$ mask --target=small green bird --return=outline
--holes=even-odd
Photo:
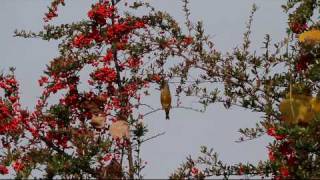
[[[170,118],[169,119],[169,114],[171,106],[171,95],[168,82],[169,81],[163,80],[160,87],[161,94],[160,98],[162,107],[164,110],[166,114],[166,119],[169,120]]]

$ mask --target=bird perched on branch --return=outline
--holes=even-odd
[[[171,96],[168,82],[167,80],[163,80],[160,87],[161,94],[160,98],[162,107],[164,110],[166,114],[166,118],[167,120],[171,119],[169,117],[169,113],[171,106]]]

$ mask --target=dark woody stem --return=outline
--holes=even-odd
[[[116,42],[113,42],[113,59],[114,61],[117,74],[117,84],[120,91],[121,93],[122,87],[123,89],[122,85],[120,71],[121,73],[121,68],[120,68],[117,56],[117,48],[115,45]],[[128,140],[128,145],[127,149],[128,153],[129,173],[129,177],[130,179],[134,179],[134,169],[133,160],[132,149],[130,140]],[[123,101],[124,101],[124,103],[120,103],[124,106],[126,106],[127,102],[127,98],[126,98],[122,96],[124,95],[120,94],[120,100]],[[115,5],[121,0],[112,0],[111,2],[114,7]],[[113,14],[111,18],[112,22],[112,25],[116,24],[115,23],[115,15]]]
[[[44,142],[47,146],[55,151],[60,154],[69,159],[73,159],[73,157],[65,152],[65,151],[61,149],[52,142],[48,140],[43,136],[39,135],[39,139]],[[82,170],[82,171],[87,173],[91,175],[95,178],[96,176],[97,178],[97,174],[95,170],[90,168],[91,167],[83,166],[79,164],[79,165],[76,166]],[[36,109],[42,116],[42,108],[44,107],[49,96],[49,94],[47,95],[43,95],[43,104],[41,106],[37,106]]]
[[[46,145],[51,148],[58,153],[63,155],[64,156],[69,159],[73,159],[73,157],[69,155],[62,150],[58,147],[53,144],[52,142],[48,141],[45,137],[41,136],[39,136],[40,139],[44,142],[45,142]],[[97,175],[96,170],[92,169],[89,167],[80,165],[79,163],[77,167],[81,169],[82,171],[87,173],[93,176],[93,177],[97,177]]]

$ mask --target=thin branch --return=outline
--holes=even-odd
[[[151,111],[144,114],[143,113],[143,117],[147,116],[158,111],[162,110],[162,108],[158,108],[156,109]]]
[[[197,109],[191,107],[181,106],[176,106],[172,108],[178,108],[183,109],[190,110],[201,113],[204,111]]]
[[[188,29],[189,36],[191,36],[191,32],[193,28],[192,25],[191,21],[190,20],[190,13],[191,15],[190,10],[188,7],[189,1],[187,0],[182,0],[183,4],[183,10],[185,13],[185,23]]]
[[[156,109],[151,106],[147,104],[140,103],[140,104],[135,105],[138,106],[145,106],[151,109],[151,110],[155,110]]]
[[[260,133],[262,134],[255,136],[257,137],[251,137],[244,139],[235,140],[234,142],[239,143],[246,142],[258,139],[259,138],[266,134],[267,133]]]
[[[215,80],[187,80],[189,81],[185,81],[183,82],[190,83],[196,83],[194,82],[203,83],[212,83],[221,82],[223,81]],[[179,81],[170,81],[167,83],[177,84],[178,83],[182,83]]]
[[[191,110],[197,112],[202,113],[203,111],[190,107],[182,106],[173,106],[172,109],[184,109]],[[149,112],[148,112],[143,115],[144,117],[149,115],[158,111],[163,110],[162,108],[158,108],[153,110]]]
[[[161,132],[163,133],[159,133],[155,135],[141,141],[140,144],[141,144],[152,139],[156,138],[165,134],[167,132]],[[133,144],[132,146],[134,147],[138,145],[139,144]]]
[[[48,142],[46,138],[40,135],[39,134],[40,139],[44,142],[45,142],[46,145],[54,150],[58,153],[70,159],[73,159],[73,157],[62,150],[58,147],[53,144],[53,143],[49,141]],[[85,168],[81,166],[77,166],[80,168],[85,172],[92,175],[94,177],[96,177],[96,172],[95,170],[90,168],[91,167],[85,167]]]

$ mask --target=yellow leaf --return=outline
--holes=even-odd
[[[314,44],[320,43],[320,30],[312,29],[314,30],[310,30],[303,33],[299,35],[299,42],[303,43]]]
[[[297,120],[300,123],[308,124],[310,121],[314,119],[314,112],[313,112],[310,104],[308,103],[304,103],[304,104],[300,106],[298,115]]]
[[[315,115],[311,103],[311,97],[303,95],[295,95],[291,98],[287,98],[283,100],[282,101],[279,106],[279,109],[281,113],[282,117],[282,118],[286,123],[290,124],[307,123],[314,119]]]
[[[312,101],[311,99],[310,103],[314,112],[316,113],[320,113],[320,100],[317,98],[312,98]]]

